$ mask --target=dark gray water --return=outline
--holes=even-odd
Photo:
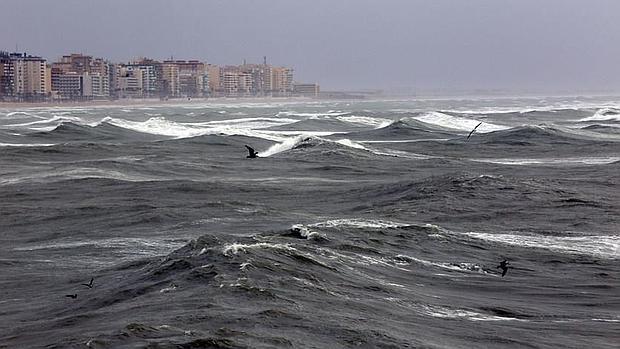
[[[154,106],[0,109],[0,348],[612,348],[620,344],[620,108],[616,99],[534,99],[225,103]],[[246,143],[259,151],[259,159],[246,159]],[[504,278],[496,265],[505,258],[511,267]],[[467,134],[481,121],[481,125],[468,141]],[[94,278],[93,289],[81,285]]]

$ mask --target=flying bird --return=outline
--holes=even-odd
[[[84,283],[80,284],[84,286],[85,286],[89,288],[92,288],[93,286],[93,284],[94,278],[91,278],[90,282],[88,284]]]
[[[70,295],[66,295],[64,296],[70,298],[75,299],[77,298],[77,294],[68,294]]]
[[[502,277],[504,277],[506,275],[507,271],[509,268],[508,264],[510,263],[506,260],[504,260],[495,268],[501,268],[502,270]]]
[[[249,153],[249,155],[245,158],[257,158],[258,156],[258,152],[257,152],[251,147],[247,145],[245,145]]]
[[[471,136],[482,123],[481,121],[480,123],[476,125],[472,131],[468,134],[467,139],[468,140]]]

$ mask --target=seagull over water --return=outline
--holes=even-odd
[[[480,123],[476,125],[472,131],[468,134],[467,139],[468,140],[471,136],[482,123],[481,121]]]
[[[507,271],[509,268],[508,264],[510,263],[506,260],[504,260],[495,268],[501,268],[502,270],[502,277],[504,277],[506,275]]]
[[[257,152],[251,147],[247,145],[245,145],[249,153],[250,154],[246,157],[249,158],[257,158],[258,156],[258,152]]]
[[[90,282],[88,284],[84,283],[80,284],[89,288],[93,288],[93,284],[94,278],[91,278]]]

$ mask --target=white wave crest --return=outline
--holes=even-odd
[[[464,319],[472,321],[528,321],[511,317],[505,317],[480,313],[469,310],[432,305],[423,305],[418,308],[424,314],[433,317],[451,319]]]
[[[268,157],[281,152],[289,150],[304,141],[307,137],[303,135],[299,135],[294,137],[289,138],[280,143],[272,145],[269,149],[258,154],[263,157]]]
[[[477,239],[522,247],[546,249],[561,253],[589,255],[607,258],[616,259],[620,259],[620,236],[606,235],[608,236],[553,236],[531,235],[505,234],[498,234],[469,232],[463,234]]]
[[[356,116],[352,115],[350,116],[338,116],[337,119],[345,122],[364,125],[371,126],[376,128],[380,128],[385,127],[392,123],[393,120],[382,118],[367,117],[361,116]]]
[[[350,140],[348,139],[341,139],[334,142],[349,147],[357,149],[361,149],[363,150],[370,151],[369,149],[358,143]]]
[[[329,110],[331,111],[323,112],[317,112],[313,113],[309,112],[282,111],[277,113],[276,115],[277,117],[286,116],[294,116],[312,118],[316,118],[336,116],[340,116],[349,114],[349,112],[345,112],[337,111]]]
[[[23,111],[17,111],[13,112],[10,112],[4,115],[5,116],[0,116],[1,119],[24,119],[31,118],[46,119],[46,117],[40,116],[36,114],[30,113]]]
[[[596,111],[594,115],[580,119],[579,122],[598,121],[620,121],[620,110],[612,108],[603,108]]]
[[[603,157],[584,157],[562,158],[543,158],[517,159],[519,158],[511,159],[506,158],[502,159],[471,159],[472,161],[508,165],[545,165],[549,166],[566,165],[602,165],[614,163],[620,161],[620,157],[616,156],[607,156]]]
[[[257,117],[255,118],[241,118],[224,120],[206,121],[208,122],[196,123],[192,125],[199,126],[208,126],[213,127],[226,126],[230,126],[241,127],[247,129],[260,129],[267,128],[275,126],[280,126],[292,123],[299,121],[295,119],[281,118],[271,118]]]
[[[163,117],[152,117],[145,121],[133,121],[111,117],[107,117],[100,121],[131,130],[139,132],[160,135],[182,138],[191,137],[203,135],[208,132],[204,128],[181,124],[168,120]]]
[[[218,121],[191,123],[180,123],[168,120],[163,117],[152,117],[145,121],[132,121],[118,118],[106,117],[99,122],[102,123],[108,123],[120,127],[143,133],[153,134],[179,138],[187,138],[212,134],[237,135],[266,139],[272,141],[281,142],[287,139],[284,133],[276,131],[261,130],[276,125],[281,125],[289,123],[292,119],[288,119],[281,122],[277,122],[272,119],[258,118],[234,119],[222,121]]]
[[[333,219],[308,225],[309,227],[326,228],[338,228],[340,227],[361,229],[366,228],[378,229],[387,228],[392,228],[407,227],[411,226],[411,224],[395,222],[384,220],[375,220],[353,219]],[[433,225],[425,225],[430,227]]]
[[[112,249],[119,249],[129,251],[136,254],[143,255],[157,255],[183,246],[184,241],[180,240],[172,240],[167,238],[153,237],[145,238],[128,237],[124,238],[112,238],[97,240],[81,240],[75,241],[61,240],[44,244],[29,245],[22,247],[14,248],[15,251],[28,251],[47,250],[68,249],[89,248]]]
[[[3,125],[2,128],[6,128],[23,127],[28,128],[31,126],[50,125],[44,129],[40,128],[30,128],[34,130],[50,131],[65,122],[71,122],[79,124],[86,124],[82,118],[73,116],[56,115],[48,119],[16,124],[11,124]]]
[[[0,143],[0,147],[47,147],[57,145],[55,144],[49,143],[31,144],[27,144],[9,143]]]
[[[481,273],[486,274],[487,272],[479,265],[475,263],[464,262],[458,263],[438,262],[434,262],[406,255],[397,255],[395,258],[397,264],[409,264],[413,262],[424,265],[425,266],[434,267],[461,272],[466,272]]]
[[[292,247],[288,244],[280,244],[262,243],[246,244],[234,243],[225,245],[222,251],[223,255],[229,257],[236,255],[240,252],[246,253],[250,250],[261,249],[268,249],[284,251],[296,251],[296,249]]]
[[[136,174],[129,174],[118,171],[93,168],[76,168],[74,169],[60,170],[48,172],[34,172],[28,175],[23,176],[7,177],[0,176],[0,185],[9,185],[27,182],[41,183],[42,182],[53,182],[71,179],[82,179],[91,178],[110,179],[131,182],[138,182],[162,180],[162,178],[148,176]]]
[[[436,125],[445,128],[464,131],[470,131],[482,121],[463,117],[459,117],[437,112],[429,112],[412,118],[413,119],[429,124]],[[476,132],[485,133],[502,130],[509,129],[510,127],[484,122],[476,129]]]
[[[291,227],[291,231],[299,233],[301,237],[305,238],[308,240],[312,240],[323,239],[327,237],[325,235],[315,231],[310,230],[309,228],[302,224],[296,224]]]

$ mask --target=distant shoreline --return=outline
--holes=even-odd
[[[0,101],[0,109],[24,108],[67,107],[108,107],[137,106],[154,106],[203,104],[212,102],[213,103],[229,104],[242,103],[248,103],[291,102],[315,101],[316,99],[305,97],[241,97],[237,98],[229,97],[215,97],[211,98],[175,99],[164,100],[156,99],[130,99],[108,100],[74,101],[27,102],[4,102]]]
[[[370,101],[392,101],[415,100],[454,100],[466,99],[470,100],[483,99],[503,99],[507,98],[524,99],[549,98],[608,98],[620,101],[620,94],[590,94],[568,93],[566,94],[526,94],[504,95],[402,95],[384,95],[361,99],[337,98],[285,97],[224,97],[194,98],[190,100],[182,98],[162,100],[156,98],[144,99],[93,100],[87,101],[58,101],[36,102],[6,102],[0,101],[0,109],[39,108],[45,108],[56,107],[60,108],[85,107],[131,107],[142,106],[149,107],[183,105],[202,105],[211,103],[218,104],[259,103],[265,103],[282,102],[286,103],[303,102],[331,102],[359,100]]]

